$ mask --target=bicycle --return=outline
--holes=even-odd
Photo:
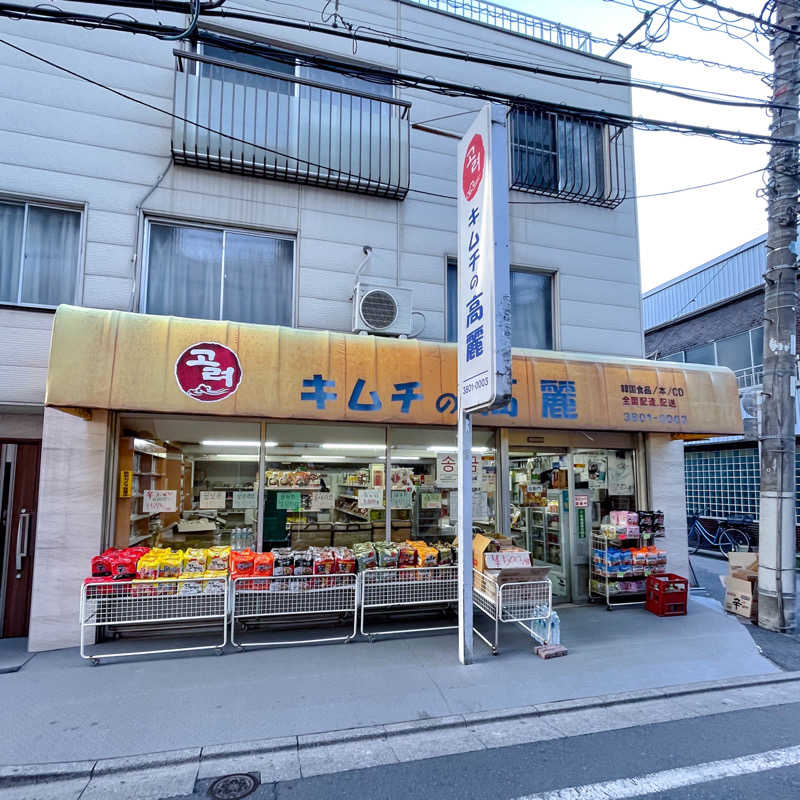
[[[719,522],[717,529],[712,535],[703,525],[698,514],[694,514],[689,518],[688,535],[688,546],[691,554],[697,554],[704,542],[711,548],[718,548],[721,554],[726,556],[730,551],[738,551],[749,552],[751,544],[749,536],[737,528],[730,526],[730,521],[726,519]],[[747,523],[747,519],[743,516],[740,523]]]

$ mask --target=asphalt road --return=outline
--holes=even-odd
[[[556,800],[613,800],[618,797],[657,797],[661,800],[747,800],[766,796],[773,800],[797,800],[800,794],[800,702],[611,731],[365,769],[265,785],[249,796],[255,800],[378,800],[461,800],[490,796],[499,800]],[[792,765],[772,769],[755,755],[774,750]],[[202,781],[188,798],[208,798],[209,781]],[[646,785],[644,794],[631,794],[631,784],[624,779],[638,779],[633,791]],[[686,784],[674,787],[675,779]]]
[[[764,630],[742,619],[755,642],[761,649],[762,653],[783,670],[800,670],[800,633],[789,635]],[[690,556],[691,563],[700,586],[704,587],[707,595],[723,603],[724,599],[724,590],[718,576],[727,574],[728,570],[727,560],[720,555],[701,551],[696,555]],[[800,595],[800,573],[797,573],[798,593]]]

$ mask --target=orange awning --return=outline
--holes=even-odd
[[[453,344],[159,316],[60,306],[55,315],[47,383],[46,405],[131,411],[339,421],[451,425],[456,423],[457,353]],[[506,408],[475,417],[476,424],[509,427],[731,435],[743,432],[736,377],[725,368],[545,351],[515,350],[513,358],[514,398]],[[203,385],[194,396],[179,384],[177,362],[194,364],[188,373],[204,375]],[[238,359],[239,370],[224,368]],[[185,355],[193,349],[203,351],[198,355]]]

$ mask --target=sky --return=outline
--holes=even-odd
[[[755,196],[763,182],[761,173],[717,186],[662,197],[637,199],[643,291],[647,290],[766,232],[766,199]],[[655,193],[719,180],[764,167],[769,159],[767,146],[740,145],[697,136],[638,130],[634,134],[637,195]],[[632,79],[676,84],[696,90],[711,90],[767,100],[771,90],[757,77],[726,70],[670,60],[623,48],[613,57],[632,66]],[[610,0],[498,0],[505,5],[614,40],[632,30],[643,17],[627,0],[617,3]],[[732,109],[663,96],[649,91],[633,90],[633,115],[757,133],[768,133],[769,120],[764,109]],[[772,69],[767,40],[735,40],[723,32],[703,31],[689,24],[672,23],[666,40],[651,47],[768,72]],[[733,0],[721,3],[754,14],[760,13],[764,0]],[[705,16],[716,17],[716,12],[686,0],[685,5],[695,7]],[[612,48],[595,44],[594,53],[604,55]],[[641,0],[635,0],[641,8],[649,7]],[[631,41],[642,41],[641,34]]]

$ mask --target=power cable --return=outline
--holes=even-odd
[[[538,65],[525,64],[472,53],[450,50],[445,52],[439,47],[399,40],[388,35],[376,36],[317,25],[313,23],[266,17],[240,12],[230,12],[221,7],[206,12],[206,16],[222,16],[305,30],[316,33],[386,46],[427,55],[523,72],[541,76],[588,83],[639,89],[693,101],[728,107],[751,109],[775,109],[792,110],[797,107],[764,101],[748,101],[698,95],[684,89],[673,89],[661,84],[654,84],[614,78],[597,74],[582,74],[557,70]],[[0,7],[0,12],[10,10],[21,13],[23,7],[4,2]],[[142,0],[141,5],[150,7],[146,0]]]
[[[789,145],[797,144],[795,138],[777,138],[767,135],[669,121],[558,104],[541,103],[523,96],[441,81],[428,77],[411,76],[396,72],[389,75],[380,72],[380,81],[386,83],[387,79],[396,84],[439,93],[450,96],[472,97],[488,101],[494,101],[513,106],[536,107],[579,117],[586,121],[595,121],[625,126],[632,125],[648,130],[662,130],[695,135],[703,135],[744,144],[758,144],[775,143]],[[39,9],[35,14],[43,14],[42,19],[70,24],[84,24],[86,20],[99,21],[99,18],[70,14],[66,19],[58,17],[58,11]],[[160,26],[154,26],[141,23],[133,29],[116,20],[106,23],[112,28],[161,36],[166,31]],[[321,58],[322,63],[327,63],[329,67],[345,74],[365,75],[365,72],[355,67],[343,69],[341,65]],[[46,61],[39,56],[5,42],[10,46],[35,58]],[[306,27],[300,23],[284,22],[292,27]],[[376,72],[366,72],[374,81],[379,76]],[[327,33],[340,33],[336,31],[321,29]],[[307,57],[316,61],[320,60],[313,56]],[[217,15],[219,11],[215,10],[209,13]],[[0,14],[4,6],[0,3]],[[268,51],[271,58],[274,51]],[[259,52],[264,55],[263,47]]]

